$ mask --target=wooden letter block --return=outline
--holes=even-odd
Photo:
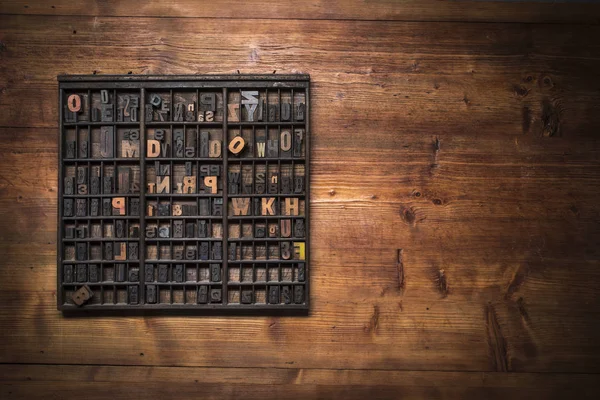
[[[196,193],[196,177],[194,176],[184,176],[183,179],[183,190],[184,194],[192,194]]]
[[[295,176],[294,179],[294,193],[302,193],[304,190],[304,177],[302,176]]]
[[[185,255],[185,259],[188,260],[195,260],[196,258],[196,249],[190,246],[189,246],[187,247],[186,248]]]
[[[78,306],[81,306],[87,302],[93,295],[93,293],[90,288],[86,285],[84,285],[74,293],[73,294],[71,298],[74,303]]]
[[[126,215],[126,205],[125,198],[123,197],[114,197],[112,199],[113,215]]]
[[[123,220],[116,220],[115,223],[115,237],[118,238],[123,238],[125,235],[125,221]]]
[[[211,273],[211,282],[219,282],[221,279],[221,271],[220,264],[212,264],[210,265]]]
[[[133,216],[139,216],[140,214],[140,199],[136,198],[131,198],[130,201],[130,215]]]
[[[243,149],[245,145],[245,143],[244,139],[240,136],[237,136],[233,138],[229,144],[228,148],[231,153],[236,155],[240,153]]]
[[[170,231],[169,233],[170,228],[167,226],[162,226],[158,228],[158,237],[161,238],[169,238],[170,236]]]
[[[194,238],[195,236],[195,230],[196,230],[194,222],[188,222],[190,223],[186,223],[186,238]]]
[[[125,242],[119,242],[118,244],[117,242],[114,251],[114,260],[122,261],[127,260],[127,247]]]
[[[297,278],[299,282],[304,282],[305,280],[305,264],[303,263],[299,263],[298,265],[298,269]]]
[[[103,216],[111,216],[112,214],[112,210],[111,199],[109,198],[104,198],[103,200],[102,198],[103,212]]]
[[[185,137],[183,129],[174,129],[173,133],[174,137],[174,157],[180,158],[184,158]]]
[[[305,260],[305,243],[303,242],[294,242],[294,259],[301,260]]]
[[[296,119],[298,121],[303,121],[305,118],[305,113],[306,107],[304,103],[300,103],[297,108]]]
[[[154,139],[151,139],[147,140],[147,157],[150,158],[155,158],[160,156],[161,149],[161,145],[159,141]]]
[[[235,194],[239,194],[240,178],[240,173],[238,172],[229,172],[228,175],[229,186],[228,190],[230,195]]]
[[[278,153],[279,141],[277,140],[268,140],[267,143],[267,157],[272,158],[276,158],[278,157]]]
[[[146,302],[152,304],[156,303],[157,301],[156,285],[147,285],[146,288]]]
[[[87,243],[77,243],[76,248],[76,260],[79,261],[86,261],[88,258],[88,250]]]
[[[290,304],[292,302],[292,298],[291,290],[290,286],[282,286],[281,291],[281,295],[284,303],[286,304]]]
[[[101,101],[104,105],[105,104],[109,103],[109,95],[108,90],[101,90]]]
[[[291,107],[290,103],[282,103],[281,106],[281,120],[284,121],[289,121],[291,117]]]
[[[158,194],[167,193],[171,193],[170,176],[157,176],[156,178],[157,182],[156,187],[156,193]]]
[[[285,211],[284,215],[292,216],[296,216],[299,215],[299,199],[297,198],[286,198],[285,201]]]
[[[222,300],[221,289],[211,289],[211,303],[220,303]]]
[[[138,158],[139,156],[139,140],[122,140],[121,143],[121,157],[124,158]]]
[[[81,98],[79,95],[73,94],[68,97],[67,102],[68,107],[69,111],[74,112],[79,112],[81,109]]]
[[[157,227],[155,226],[146,226],[146,230],[145,234],[146,238],[155,238],[157,234]]]
[[[295,220],[294,229],[294,237],[301,238],[305,236],[305,229],[304,220],[300,219],[296,219],[298,220]]]
[[[65,265],[63,271],[63,282],[66,283],[72,283],[73,281],[73,266],[71,265]]]
[[[102,158],[114,158],[114,126],[102,126],[100,132],[100,154]]]
[[[262,198],[262,208],[261,215],[265,216],[270,215],[275,215],[274,202],[275,204],[275,198],[271,197],[272,198]]]
[[[222,243],[220,242],[213,242],[212,249],[212,259],[215,260],[221,260],[222,258]]]
[[[185,107],[183,103],[176,103],[174,112],[173,121],[178,122],[183,122],[184,118],[184,115]]]
[[[228,104],[228,122],[239,122],[240,120],[238,113],[239,111],[239,106],[238,102],[233,104]]]
[[[133,268],[129,270],[129,275],[128,280],[131,282],[138,282],[139,280],[139,271],[137,268]]]
[[[162,101],[162,99],[158,94],[154,93],[150,95],[150,104],[156,107],[160,106]]]
[[[92,176],[90,179],[90,186],[89,190],[90,194],[95,195],[101,194],[100,193],[100,177],[96,176]]]
[[[99,269],[97,264],[90,264],[89,267],[89,282],[94,283],[98,282],[99,280]]]
[[[279,287],[277,286],[269,286],[269,293],[268,298],[269,304],[278,304],[280,303],[279,292]]]
[[[112,194],[113,192],[113,182],[112,177],[106,177],[106,175],[103,179],[103,194]]]
[[[145,265],[145,269],[144,278],[145,282],[153,282],[154,280],[154,268],[152,264],[147,264]]]
[[[253,303],[253,295],[252,290],[242,290],[241,295],[241,303],[244,304],[249,304]]]
[[[216,176],[208,176],[204,177],[204,186],[209,189],[209,193],[214,194],[216,194],[218,189],[217,178]]]
[[[74,193],[74,189],[75,183],[74,177],[66,177],[64,180],[64,188],[63,193],[66,195],[73,195]]]
[[[281,242],[281,252],[280,254],[282,259],[285,260],[289,260],[291,257],[291,247],[290,242]]]
[[[292,142],[292,136],[289,130],[283,130],[282,132],[281,130],[280,141],[280,148],[281,150],[280,154],[281,158],[290,158],[291,156]]]
[[[65,158],[67,159],[71,159],[75,158],[75,141],[67,141],[66,144],[66,151]]]
[[[158,282],[163,283],[169,281],[168,272],[168,265],[166,264],[159,264],[158,267]]]
[[[101,107],[101,122],[112,122],[114,117],[113,112],[113,105],[111,104],[102,104]]]
[[[209,243],[207,242],[202,242],[200,243],[199,254],[199,259],[202,260],[208,260],[209,258]]]
[[[76,270],[76,278],[77,282],[86,282],[87,280],[87,265],[85,264],[78,264]]]
[[[280,227],[281,237],[287,238],[291,236],[291,220],[287,219],[282,219],[280,222]]]
[[[123,282],[125,281],[126,273],[126,265],[121,263],[117,264],[115,264],[115,281],[118,282]]]
[[[237,245],[234,241],[234,243],[229,243],[229,260],[236,260],[237,258]]]
[[[199,286],[198,291],[197,298],[197,302],[200,304],[206,304],[208,301],[208,287],[206,286]]]
[[[293,157],[301,157],[302,155],[303,141],[303,136],[304,130],[302,129],[294,129],[294,134],[293,153]]]
[[[304,290],[303,286],[295,286],[294,289],[294,303],[298,304],[302,304],[304,301]]]
[[[199,104],[200,110],[205,111],[216,111],[216,97],[215,93],[201,93],[200,96]]]
[[[170,214],[170,204],[168,203],[160,203],[162,204],[158,204],[158,216],[169,216]]]
[[[138,304],[139,300],[138,299],[138,286],[134,285],[133,286],[129,286],[129,304]]]
[[[128,245],[128,252],[127,252],[129,261],[130,260],[134,260],[134,261],[138,260],[138,243],[136,242],[129,242]]]
[[[173,222],[173,231],[174,229],[173,236],[175,238],[183,238],[183,221],[181,220],[176,220],[174,221]]]
[[[184,265],[182,264],[177,264],[174,266],[173,273],[173,279],[174,281],[179,283],[184,282]]]
[[[212,213],[213,216],[222,216],[223,214],[223,199],[221,198],[214,198],[213,200]]]
[[[113,243],[109,242],[108,243],[104,243],[104,259],[107,260],[113,260],[114,256],[113,249]]]
[[[250,202],[250,198],[232,198],[233,215],[242,215],[244,216],[249,215]]]
[[[209,157],[212,158],[216,158],[221,157],[221,142],[218,140],[211,140],[209,144]]]

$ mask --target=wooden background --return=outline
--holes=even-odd
[[[392,398],[465,399],[598,398],[600,374],[600,137],[600,6],[593,5],[394,0],[212,1],[32,1],[2,0],[0,12],[0,398],[247,398]],[[114,316],[66,318],[56,311],[57,73],[195,74],[193,73],[245,73],[310,73],[312,78],[312,219],[311,312],[309,317]]]

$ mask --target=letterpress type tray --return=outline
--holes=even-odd
[[[148,309],[212,309],[307,310],[309,305],[309,76],[305,75],[90,76],[59,76],[59,179],[57,304],[59,310]]]

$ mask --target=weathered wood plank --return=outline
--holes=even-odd
[[[451,21],[477,21],[547,23],[598,23],[599,6],[592,4],[530,3],[461,1],[455,2],[429,0],[405,0],[401,1],[385,0],[369,1],[353,0],[349,1],[341,0],[328,1],[310,0],[291,4],[287,2],[258,0],[239,2],[231,0],[222,1],[217,4],[213,2],[188,0],[168,1],[146,1],[134,4],[114,0],[106,1],[95,0],[82,4],[65,0],[56,0],[51,3],[37,0],[6,0],[0,7],[0,14],[67,15],[140,17],[184,17],[266,19],[325,19],[329,20],[344,19],[354,20]]]
[[[0,370],[0,393],[6,399],[63,397],[72,393],[76,396],[86,393],[86,398],[131,398],[131,392],[140,397],[168,396],[177,391],[179,398],[196,398],[200,395],[207,398],[232,398],[239,394],[249,399],[279,396],[287,398],[305,398],[310,397],[356,399],[374,395],[378,398],[459,398],[463,399],[502,398],[528,399],[533,398],[558,399],[571,396],[579,398],[596,398],[600,392],[596,375],[483,373],[473,372],[442,372],[302,369],[246,368],[187,368],[83,366],[1,365]]]
[[[198,25],[193,20],[92,18],[2,17],[3,31],[0,66],[4,73],[0,79],[0,126],[57,126],[55,75],[62,73],[91,73],[94,68],[101,73],[133,73],[264,72],[310,72],[312,77],[314,110],[312,119],[315,130],[353,127],[356,131],[375,128],[380,130],[427,135],[492,133],[577,136],[594,134],[593,116],[600,112],[600,83],[594,72],[599,68],[598,49],[590,40],[598,34],[597,27],[574,27],[568,39],[550,26],[486,24],[423,24],[389,23],[382,28],[377,22],[287,21],[265,21],[257,26],[247,26],[228,21],[206,21]],[[558,129],[548,132],[544,123],[544,115],[556,115],[559,121]],[[121,41],[123,29],[136,34],[129,35],[127,43]],[[149,24],[162,35],[147,34]],[[203,38],[202,42],[193,39],[188,32],[193,32]],[[28,109],[37,109],[37,118],[31,118]],[[71,34],[73,25],[78,25],[77,35]],[[223,28],[229,33],[225,36],[218,34]]]

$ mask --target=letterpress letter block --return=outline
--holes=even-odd
[[[206,286],[200,286],[198,289],[197,302],[201,304],[206,304],[208,301],[208,287]]]
[[[194,238],[195,232],[195,223],[191,222],[187,223],[186,224],[186,238]]]
[[[219,303],[222,301],[221,294],[221,289],[211,289],[211,302],[214,303]]]
[[[184,265],[182,264],[177,264],[174,266],[173,273],[173,279],[174,281],[179,283],[184,282]]]
[[[90,180],[90,194],[95,195],[101,194],[100,193],[100,177],[96,176],[92,176]]]
[[[139,255],[138,254],[138,243],[136,242],[129,242],[128,245],[128,259],[131,260],[138,260]]]
[[[253,295],[252,290],[242,290],[241,295],[241,303],[244,304],[249,304],[253,303]]]
[[[269,286],[269,294],[268,299],[270,304],[278,304],[280,303],[279,292],[279,287],[277,286]]]
[[[281,291],[282,298],[284,303],[286,304],[290,304],[292,302],[292,298],[291,290],[290,286],[282,286]]]
[[[294,129],[294,133],[293,152],[293,157],[302,157],[303,140],[304,130],[302,129]]]
[[[93,295],[93,293],[87,285],[84,285],[72,295],[72,300],[77,306],[81,306],[82,305],[90,299]]]
[[[294,231],[294,237],[301,238],[305,236],[305,229],[304,220],[300,219],[296,219],[298,220],[295,220]]]
[[[87,265],[85,264],[78,264],[77,267],[76,272],[77,282],[86,282],[87,280]]]
[[[208,260],[209,258],[209,243],[207,242],[201,242],[200,245],[199,256],[200,260]]]
[[[78,217],[85,217],[86,213],[87,204],[87,200],[85,199],[77,199],[75,203],[76,207],[75,208],[75,215]]]
[[[153,264],[146,264],[145,267],[145,271],[144,276],[145,282],[153,282],[154,280],[154,269]]]
[[[221,269],[220,264],[212,264],[210,265],[211,271],[211,281],[214,282],[219,282],[221,279]]]
[[[63,271],[63,282],[66,283],[72,283],[73,281],[73,266],[71,265],[65,265]]]
[[[138,286],[136,285],[131,285],[133,286],[129,286],[129,303],[132,304],[138,304]]]
[[[94,283],[98,282],[99,280],[99,272],[98,265],[96,264],[90,264],[89,267],[89,282]]]
[[[182,129],[174,129],[174,157],[181,158],[183,158],[184,154],[185,141],[184,137],[184,130]]]
[[[299,194],[303,192],[304,188],[304,177],[300,176],[296,176],[295,178],[294,176],[294,193],[295,193]]]
[[[73,195],[74,193],[74,177],[66,177],[64,180],[64,194],[67,195]]]
[[[173,231],[174,229],[173,236],[175,238],[182,238],[183,236],[183,221],[181,220],[177,220],[173,221]]]
[[[87,243],[77,243],[76,248],[76,260],[79,261],[84,261],[88,259],[88,250]]]
[[[68,217],[72,217],[73,215],[73,199],[69,199],[71,198],[67,199],[64,199],[63,204],[63,216]]]
[[[198,226],[198,236],[199,238],[203,238],[207,237],[207,226],[206,221],[202,220],[200,220]]]
[[[146,288],[146,302],[152,304],[156,303],[157,299],[156,286],[154,285],[147,285]]]
[[[75,157],[75,141],[67,141],[66,144],[66,151],[65,158],[68,159],[74,159]]]
[[[223,198],[214,198],[213,201],[213,206],[212,210],[213,212],[213,216],[222,216],[223,214]]]
[[[105,243],[104,244],[104,259],[107,260],[113,260],[114,256],[113,251],[113,243],[109,242]]]
[[[136,198],[131,198],[130,201],[130,215],[133,216],[139,216],[140,214],[140,200]]]
[[[129,270],[129,279],[127,279],[131,282],[138,282],[139,280],[139,271],[137,268],[133,268]]]
[[[196,249],[190,246],[189,245],[186,249],[185,256],[186,260],[192,260],[196,259]]]
[[[125,281],[126,273],[126,265],[124,264],[115,264],[116,273],[115,276],[115,281],[118,282],[123,282]]]
[[[162,226],[158,228],[158,234],[159,238],[169,238],[170,236],[170,228],[167,226]]]
[[[303,286],[295,286],[294,289],[294,302],[297,304],[302,304],[304,301],[304,290]]]
[[[212,249],[212,259],[215,260],[221,260],[222,258],[222,243],[220,242],[213,242]]]
[[[163,283],[169,281],[168,272],[168,265],[166,264],[159,264],[158,267],[158,282]]]
[[[112,194],[113,192],[113,188],[112,177],[106,177],[105,175],[103,183],[103,194]]]

